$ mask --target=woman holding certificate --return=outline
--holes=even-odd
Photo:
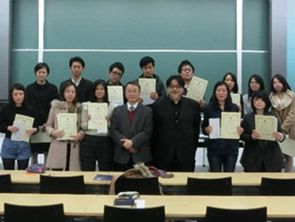
[[[277,74],[272,77],[271,82],[271,89],[270,98],[273,109],[279,118],[280,118],[282,130],[287,134],[288,134],[289,138],[295,140],[295,96],[285,78],[281,74]],[[293,165],[293,157],[285,154],[285,171],[288,172],[292,171]]]
[[[98,166],[99,170],[104,171],[109,171],[113,170],[113,158],[114,144],[112,140],[108,134],[108,123],[109,117],[115,105],[108,103],[107,85],[104,80],[97,80],[94,84],[94,88],[91,97],[91,102],[83,103],[82,116],[82,121],[81,126],[84,131],[85,129],[85,138],[82,140],[80,153],[81,167],[83,171],[95,171],[96,167],[96,162],[98,162]]]
[[[241,135],[241,139],[245,141],[245,144],[241,160],[241,163],[244,168],[244,172],[280,172],[284,168],[284,164],[283,155],[281,151],[280,147],[277,141],[281,141],[284,140],[284,134],[280,132],[281,128],[277,123],[278,121],[275,117],[273,113],[269,112],[269,110],[271,103],[267,94],[263,91],[258,91],[252,95],[251,103],[253,111],[245,116],[241,124],[244,130],[243,134]]]
[[[27,104],[26,97],[26,92],[24,86],[20,84],[14,84],[11,88],[9,94],[9,104],[3,107],[0,113],[0,132],[6,134],[3,142],[1,154],[3,165],[5,170],[13,170],[15,165],[15,160],[17,160],[18,168],[23,170],[27,168],[31,152],[29,140],[30,136],[37,131],[38,124],[36,120],[36,115],[33,108]]]
[[[63,87],[61,93],[61,100],[53,100],[46,126],[46,131],[52,138],[50,146],[46,163],[46,167],[55,170],[80,170],[79,148],[79,144],[85,134],[80,129],[80,125],[81,107],[77,100],[77,89],[75,84],[71,82],[67,82]]]
[[[206,135],[209,135],[208,146],[207,148],[208,152],[208,160],[211,173],[212,172],[234,172],[238,154],[239,142],[239,137],[243,130],[240,126],[240,116],[239,109],[237,105],[232,103],[231,98],[230,91],[226,84],[222,81],[215,84],[212,96],[210,102],[207,106],[204,111],[204,120],[202,126],[203,133]],[[225,119],[232,118],[224,124],[222,118],[223,114],[227,114]],[[220,126],[220,121],[221,123],[221,129]],[[223,128],[223,124],[225,127]]]

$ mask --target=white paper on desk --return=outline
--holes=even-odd
[[[283,153],[293,157],[295,157],[295,140],[290,139],[287,135],[286,136],[285,140],[281,143],[279,143],[280,146]]]
[[[209,118],[209,126],[213,127],[212,128],[212,132],[209,134],[209,138],[212,139],[219,139],[220,137],[220,118]]]

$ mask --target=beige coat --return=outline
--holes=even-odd
[[[52,142],[51,142],[46,163],[46,167],[49,168],[61,169],[65,169],[66,165],[67,145],[68,141],[59,141],[55,138],[52,138]],[[52,106],[48,117],[46,129],[47,133],[51,136],[52,131],[57,129],[57,113],[68,113],[68,107],[65,101],[53,100],[51,104]],[[80,161],[79,152],[80,150],[78,142],[71,142],[71,153],[70,157],[69,170],[75,171],[80,169]],[[80,125],[81,107],[79,104],[74,108],[74,112],[78,113],[77,124],[77,129],[80,130]],[[78,132],[83,133],[83,130]]]
[[[281,126],[284,131],[288,134],[290,139],[295,139],[295,96],[293,92],[289,90],[288,89],[281,100],[276,94],[271,93],[270,95],[270,99],[272,104],[273,110],[277,115],[279,117],[282,124]]]

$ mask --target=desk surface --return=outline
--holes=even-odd
[[[170,178],[159,178],[160,183],[164,186],[186,186],[187,177],[206,178],[213,178],[232,177],[233,186],[259,186],[261,181],[261,177],[278,178],[295,178],[295,173],[246,173],[242,172],[228,173],[192,172],[190,173],[184,172],[180,173],[174,173],[174,177]],[[66,172],[58,171],[48,171],[43,175],[62,176],[67,176],[84,175],[85,184],[90,185],[109,185],[111,181],[96,181],[93,179],[97,174],[101,174],[119,176],[122,172],[104,172],[100,171],[90,172],[70,171]],[[0,174],[11,174],[12,182],[18,184],[39,184],[39,174],[28,173],[25,171],[13,170],[9,171],[1,170]]]
[[[206,207],[209,206],[224,208],[242,209],[263,207],[266,206],[268,218],[295,218],[295,197],[277,197],[255,196],[142,196],[141,198],[145,200],[145,207],[152,207],[165,205],[166,218],[188,218],[205,217]],[[3,214],[4,203],[8,203],[22,205],[45,205],[50,204],[63,203],[64,205],[65,214],[69,216],[91,216],[102,217],[103,213],[104,205],[113,205],[113,203],[115,196],[109,195],[66,195],[32,194],[0,194],[0,214]]]

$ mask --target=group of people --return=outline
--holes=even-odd
[[[54,170],[72,170],[95,171],[98,163],[98,170],[109,171],[113,170],[124,171],[133,167],[134,163],[141,162],[169,171],[194,171],[195,165],[195,155],[198,144],[200,129],[206,135],[210,135],[214,129],[210,124],[210,118],[221,118],[222,112],[240,112],[243,117],[241,124],[237,129],[240,139],[245,141],[241,162],[246,172],[277,172],[282,170],[291,171],[293,164],[293,158],[282,153],[279,145],[288,135],[290,139],[295,139],[295,97],[284,77],[278,74],[272,77],[270,86],[271,94],[266,93],[263,79],[257,74],[250,76],[248,84],[248,93],[241,97],[240,104],[233,103],[231,95],[239,92],[236,77],[233,73],[226,73],[223,79],[215,84],[211,98],[207,103],[204,98],[198,102],[186,97],[189,84],[195,74],[195,69],[191,61],[185,60],[180,63],[178,69],[178,74],[169,76],[166,82],[166,88],[159,75],[154,74],[155,62],[153,58],[146,56],[141,59],[139,63],[142,73],[138,78],[152,78],[156,80],[156,91],[150,93],[150,99],[156,102],[148,105],[143,105],[141,95],[141,88],[137,79],[124,85],[120,82],[125,71],[122,63],[116,62],[109,66],[109,79],[105,81],[101,79],[92,82],[82,77],[86,62],[80,57],[72,57],[69,62],[71,77],[60,84],[59,93],[56,86],[48,82],[47,77],[50,71],[49,66],[45,63],[38,63],[35,68],[36,81],[25,88],[22,84],[15,84],[11,87],[9,95],[9,103],[0,110],[0,131],[5,134],[1,152],[4,169],[13,169],[16,161],[19,169],[25,169],[28,165],[31,156],[33,164],[37,162],[37,153],[46,153],[46,168]],[[239,139],[220,139],[208,139],[208,159],[211,172],[231,172],[235,170],[238,155]],[[19,126],[14,124],[16,114],[26,115],[34,118],[33,126],[25,132],[28,136],[45,133],[50,137],[50,141],[33,143],[12,140],[11,135],[21,130]],[[108,113],[105,117],[108,123],[108,132],[100,132],[87,126],[91,117],[88,111],[89,103],[106,103],[108,107]],[[277,131],[273,133],[274,140],[261,140],[259,133],[255,129],[255,115],[273,115],[277,117],[279,122]],[[62,140],[65,132],[58,127],[58,118],[59,113],[77,113],[77,132],[71,135],[70,139]],[[123,86],[124,92],[124,105],[119,105],[109,102],[108,97],[108,87],[113,85]],[[201,112],[204,112],[204,118],[201,122]]]

